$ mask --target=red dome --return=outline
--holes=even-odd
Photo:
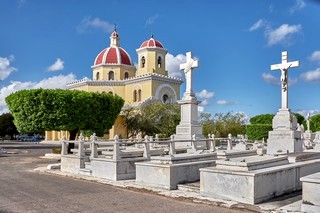
[[[141,44],[140,48],[151,47],[153,47],[164,48],[162,44],[157,40],[155,40],[152,36],[149,40],[145,41]]]
[[[112,64],[112,65],[116,64],[120,65],[121,64],[126,65],[133,66],[132,60],[131,59],[129,55],[124,49],[120,47],[115,46],[113,47],[109,47],[103,50],[99,53],[95,59],[94,64],[94,66]]]

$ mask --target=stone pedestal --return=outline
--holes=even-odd
[[[273,131],[270,131],[267,146],[267,154],[277,154],[289,152],[289,153],[296,152],[303,152],[303,142],[301,138],[301,132],[297,130],[297,120],[295,116],[291,113],[289,109],[280,109],[273,119]]]
[[[185,94],[184,99],[177,102],[181,105],[181,120],[180,124],[176,127],[176,133],[175,140],[191,140],[193,135],[195,135],[197,140],[198,139],[203,139],[204,137],[202,134],[202,127],[198,122],[198,105],[201,101],[197,101],[193,94]],[[176,147],[181,146],[192,146],[191,142],[178,142],[177,144],[176,142]],[[205,146],[205,142],[197,142],[197,146]]]

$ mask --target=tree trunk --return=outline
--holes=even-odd
[[[78,132],[78,130],[71,130],[70,132],[70,136],[69,140],[72,141],[70,140],[75,140],[76,138],[76,136]],[[68,150],[69,155],[71,153],[71,149],[74,149],[74,143],[69,143]]]

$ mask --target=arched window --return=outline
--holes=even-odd
[[[141,61],[141,68],[144,68],[145,67],[145,63],[146,61],[144,56],[142,56]]]
[[[133,102],[137,102],[137,92],[138,91],[134,90],[133,95]]]
[[[141,99],[141,89],[139,89],[138,92],[138,100],[140,103]]]
[[[109,80],[114,80],[114,73],[115,72],[111,71],[109,73]]]
[[[96,80],[99,80],[100,76],[100,73],[98,71],[96,74]]]
[[[129,77],[129,73],[127,72],[125,72],[124,77],[124,79],[128,79]]]
[[[166,94],[165,93],[162,97],[162,102],[165,103],[169,103],[169,96]]]
[[[162,59],[160,55],[158,58],[158,63],[157,61],[158,67],[159,68],[161,68],[162,64]]]
[[[113,92],[111,91],[107,92],[112,95],[113,95]]]

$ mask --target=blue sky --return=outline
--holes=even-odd
[[[167,65],[170,75],[181,77],[182,75],[178,68],[179,63],[184,62],[186,52],[191,51],[200,61],[200,67],[194,71],[194,91],[198,93],[198,99],[203,101],[201,109],[210,113],[234,111],[232,112],[243,112],[250,117],[259,114],[276,112],[280,107],[280,71],[270,71],[270,65],[281,63],[281,51],[288,50],[290,61],[300,60],[300,67],[289,70],[290,83],[289,90],[289,106],[293,111],[303,113],[310,112],[314,114],[320,113],[320,101],[319,97],[320,85],[320,1],[287,0],[275,1],[243,0],[239,1],[231,0],[191,0],[157,1],[153,0],[139,1],[123,1],[119,0],[107,1],[71,0],[43,1],[29,0],[0,0],[0,24],[1,28],[0,39],[0,113],[7,111],[4,99],[8,94],[21,89],[43,88],[65,88],[65,83],[86,77],[92,78],[91,66],[96,56],[101,50],[109,45],[109,36],[113,28],[113,23],[116,23],[122,46],[130,55],[133,61],[137,61],[136,49],[153,34],[168,50]],[[181,94],[185,91],[182,85]]]

